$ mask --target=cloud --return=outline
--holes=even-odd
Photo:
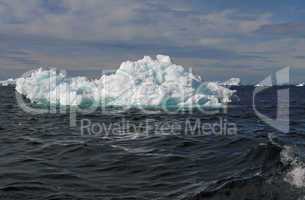
[[[248,17],[244,19],[238,16],[240,12],[238,10],[208,11],[198,12],[193,9],[191,3],[186,3],[186,1],[172,0],[168,4],[161,1],[117,0],[118,1],[99,0],[57,0],[53,1],[47,0],[30,0],[26,1],[18,0],[5,0],[0,5],[0,18],[1,32],[10,33],[14,33],[18,32],[24,34],[40,35],[65,39],[79,40],[104,41],[133,41],[137,43],[145,42],[164,43],[166,42],[184,45],[197,44],[205,37],[210,36],[222,36],[228,34],[246,34],[269,22],[270,15],[266,14]]]
[[[305,23],[301,22],[286,22],[288,23],[274,24],[269,24],[261,26],[257,32],[257,33],[272,36],[294,37],[305,37]]]
[[[218,34],[232,34],[236,35],[241,34],[247,34],[252,32],[256,30],[261,26],[270,23],[272,14],[268,13],[264,13],[259,15],[249,14],[241,14],[239,10],[223,10],[225,11],[217,12],[213,12],[206,15],[201,16],[201,21],[203,24],[203,28],[207,30],[211,33]]]
[[[268,9],[257,9],[253,10],[245,9],[246,3],[222,3],[220,7],[218,2],[202,1],[172,0],[165,1],[135,0],[40,0],[1,0],[0,5],[0,68],[9,66],[15,69],[24,69],[33,68],[33,65],[62,67],[83,70],[111,66],[115,69],[123,60],[140,58],[144,55],[153,55],[158,53],[169,54],[185,65],[204,69],[210,73],[214,71],[221,73],[237,70],[246,75],[246,69],[266,71],[288,64],[302,68],[302,53],[305,48],[305,44],[302,40],[305,32],[305,25],[301,23],[290,22],[282,23],[271,8],[276,7],[275,1]],[[257,5],[261,8],[265,5],[254,1],[253,6]]]

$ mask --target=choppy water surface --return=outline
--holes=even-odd
[[[304,163],[305,147],[305,87],[290,88],[291,117],[291,131],[286,135],[267,125],[256,116],[252,108],[252,87],[236,87],[240,101],[235,101],[229,108],[226,114],[207,115],[200,112],[171,114],[158,111],[146,113],[137,110],[100,112],[77,116],[77,127],[69,127],[69,114],[50,114],[32,115],[21,110],[17,104],[13,87],[0,87],[0,199],[106,199],[167,199],[284,199],[303,199],[305,195],[305,167]],[[199,120],[201,123],[214,124],[221,123],[236,124],[237,134],[232,135],[202,134],[202,130],[192,130],[193,126],[187,126],[186,121],[193,125]],[[258,96],[256,103],[259,111],[270,116],[275,116],[276,102],[276,90],[272,89]],[[91,135],[86,131],[82,133],[79,125],[84,118],[92,123],[103,125],[107,128],[100,131],[101,135]],[[133,126],[119,129],[106,137],[105,130],[114,129],[110,124],[124,124],[126,121]],[[172,124],[172,127],[159,127],[163,124]]]

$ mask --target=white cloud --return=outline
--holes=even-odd
[[[166,41],[181,45],[196,45],[201,42],[206,43],[203,38],[208,36],[215,35],[219,37],[228,34],[246,34],[255,30],[262,25],[270,22],[270,15],[266,14],[259,15],[249,20],[240,18],[236,19],[239,14],[238,10],[226,10],[217,12],[199,13],[192,10],[191,3],[187,3],[180,1],[176,1],[172,4],[161,2],[154,2],[134,0],[119,0],[115,1],[101,0],[62,0],[62,5],[65,9],[65,12],[59,14],[50,12],[45,8],[39,0],[5,0],[0,6],[0,18],[1,32],[30,34],[77,40],[132,41],[140,42],[141,41],[160,43]],[[11,21],[15,21],[20,23],[8,23]],[[217,40],[211,38],[214,42]]]
[[[43,5],[41,0],[1,0],[0,5],[0,34],[20,36],[27,35],[34,39],[37,37],[52,41],[57,38],[59,44],[52,45],[52,52],[48,48],[49,43],[38,44],[35,48],[32,41],[20,46],[27,50],[28,54],[20,57],[4,57],[0,59],[0,66],[19,66],[23,64],[27,66],[31,65],[31,61],[37,61],[43,64],[57,66],[75,67],[90,66],[97,67],[101,64],[106,65],[117,66],[122,60],[143,56],[135,54],[142,51],[140,50],[133,54],[127,51],[117,53],[111,48],[101,50],[86,46],[86,42],[106,42],[120,44],[140,43],[168,46],[184,49],[201,46],[206,46],[227,52],[232,52],[240,56],[240,58],[221,59],[221,56],[205,59],[201,56],[198,62],[193,58],[184,57],[185,65],[192,65],[192,59],[197,67],[206,65],[219,66],[227,65],[232,66],[257,66],[257,68],[272,67],[276,65],[280,67],[287,64],[294,66],[303,67],[302,59],[294,59],[295,55],[301,57],[305,49],[305,42],[300,39],[270,39],[266,41],[261,38],[252,42],[251,34],[264,25],[272,24],[273,16],[269,13],[246,13],[241,10],[236,10],[229,9],[217,11],[212,11],[208,9],[199,11],[194,9],[189,1],[174,0],[168,1],[126,0],[62,0],[62,12],[56,12],[49,10]],[[4,45],[2,41],[0,48],[19,49],[18,43],[8,42]],[[82,55],[78,57],[71,52],[75,46]],[[248,54],[253,55],[262,55],[263,58],[247,57]],[[67,40],[77,42],[72,44],[64,44]],[[26,64],[23,59],[30,60]],[[70,45],[72,48],[63,48]],[[58,50],[58,54],[52,53]]]
[[[271,23],[271,19],[272,15],[268,13],[264,13],[259,15],[253,15],[249,14],[247,15],[241,14],[241,12],[237,10],[226,10],[218,12],[213,12],[206,15],[202,15],[200,18],[202,23],[202,28],[211,33],[220,35],[227,34],[247,34],[253,32],[259,28],[263,25]]]

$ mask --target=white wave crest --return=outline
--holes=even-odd
[[[162,55],[158,55],[155,60],[147,56],[140,60],[134,62],[130,61],[123,62],[120,67],[115,73],[108,75],[103,75],[98,79],[90,80],[85,77],[81,77],[67,78],[65,71],[59,73],[54,69],[46,70],[40,69],[30,72],[16,81],[16,90],[34,103],[43,104],[47,103],[77,106],[87,104],[100,104],[108,106],[176,106],[180,107],[197,106],[221,106],[229,102],[234,91],[223,87],[216,83],[210,82],[202,82],[200,78],[195,76],[181,66],[172,63],[170,57]]]
[[[285,181],[294,186],[297,188],[304,188],[305,186],[305,168],[304,163],[301,162],[296,158],[295,151],[292,147],[288,146],[285,146],[281,153],[281,160],[285,165],[289,164],[291,167],[291,168],[287,173],[284,178]]]

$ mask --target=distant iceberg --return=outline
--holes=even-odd
[[[287,83],[288,84],[279,84],[275,85],[271,84],[264,84],[258,83],[260,84],[256,84],[255,87],[276,87],[287,86],[291,86],[291,85]]]
[[[272,87],[272,85],[262,84],[256,84],[255,87]]]
[[[231,90],[213,82],[202,82],[200,77],[196,77],[189,71],[179,65],[173,64],[169,56],[158,55],[155,60],[148,56],[146,56],[142,59],[134,62],[130,61],[123,62],[119,68],[115,73],[108,75],[102,75],[99,79],[89,80],[85,77],[80,77],[68,78],[65,72],[58,72],[54,69],[46,70],[40,69],[29,72],[16,80],[16,90],[34,103],[41,104],[49,103],[53,104],[77,106],[83,105],[124,106],[132,106],[136,107],[144,106],[165,107],[169,106],[186,107],[200,106],[205,107],[218,107],[229,103],[235,91]]]
[[[232,78],[222,83],[218,83],[221,85],[224,86],[240,86],[241,82],[240,78]]]
[[[305,86],[305,82],[304,82],[297,84],[296,87],[304,87]]]
[[[271,81],[267,80],[269,81],[263,81],[255,85],[255,87],[271,87],[276,85],[273,85]]]
[[[0,85],[3,86],[15,85],[16,83],[16,81],[14,79],[10,78],[10,79],[2,81],[0,81]]]

